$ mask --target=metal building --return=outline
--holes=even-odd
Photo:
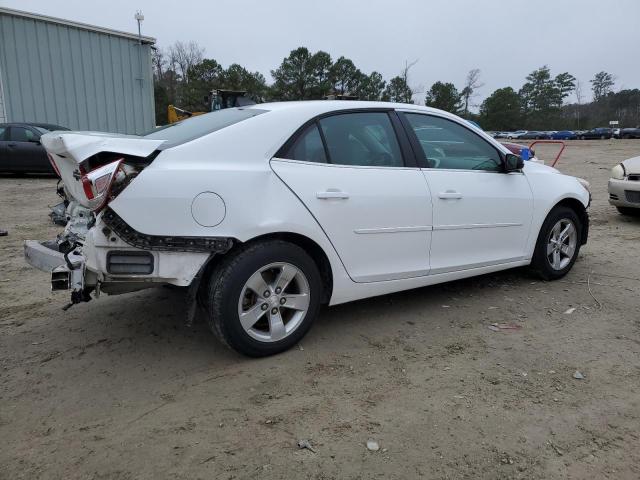
[[[138,35],[16,10],[0,8],[0,122],[35,122],[61,125],[76,130],[91,130],[135,134],[150,130],[155,126],[155,120],[151,52],[155,39]]]

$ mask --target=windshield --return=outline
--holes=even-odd
[[[158,128],[142,136],[146,139],[167,140],[158,148],[161,150],[173,147],[193,140],[266,112],[267,110],[252,108],[230,108],[201,115],[195,116],[179,122]]]

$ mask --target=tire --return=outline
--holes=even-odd
[[[574,210],[570,208],[562,206],[558,206],[551,211],[545,220],[540,230],[536,244],[531,264],[531,269],[544,280],[555,280],[563,277],[570,271],[578,256],[581,244],[582,225],[578,216]],[[565,243],[557,244],[560,248],[565,247],[572,247],[572,249],[568,248],[563,252],[559,250],[558,255],[561,260],[555,267],[551,260],[556,258],[554,253],[548,253],[550,248],[552,248],[551,238],[556,235],[554,230],[559,223],[561,232],[568,223],[572,224],[574,228],[573,236],[570,236]],[[565,255],[567,251],[571,250],[570,255]]]
[[[605,135],[601,135],[600,138],[602,140],[606,139],[607,137]]]
[[[630,216],[639,217],[640,215],[640,208],[624,207],[616,207],[619,213],[626,216]]]
[[[262,357],[282,352],[297,344],[310,328],[318,313],[322,296],[323,284],[317,265],[305,251],[297,245],[279,240],[270,240],[246,245],[230,254],[213,269],[209,282],[206,303],[210,329],[218,339],[240,353],[252,357]],[[287,270],[285,276],[291,276],[284,289],[277,293],[276,279]],[[293,295],[297,295],[297,300],[302,306],[306,301],[306,309],[302,311],[291,306]],[[241,321],[241,312],[249,315],[245,321],[246,328]],[[266,289],[260,296],[256,290]],[[255,291],[250,284],[258,287]]]
[[[581,140],[585,140],[585,136],[580,136],[579,139]]]

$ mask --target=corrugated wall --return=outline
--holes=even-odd
[[[150,130],[155,124],[150,44],[140,46],[136,40],[49,22],[0,13],[0,65],[7,121],[54,123],[76,130],[92,130],[135,134]]]

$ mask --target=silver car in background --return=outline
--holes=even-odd
[[[608,183],[609,203],[615,206],[621,214],[628,215],[640,215],[640,156],[625,160],[611,169],[611,177]]]

